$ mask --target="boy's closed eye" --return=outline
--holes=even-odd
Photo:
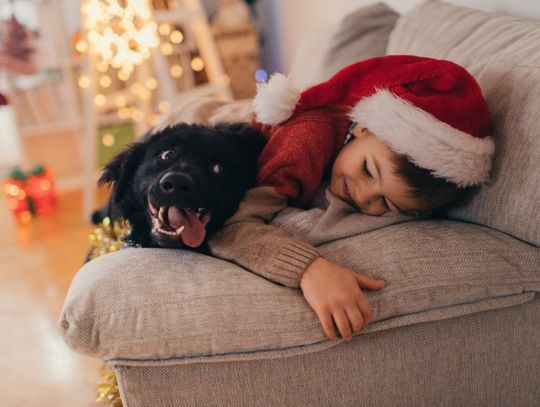
[[[367,163],[367,159],[364,160],[363,168],[364,172],[368,177],[372,179],[374,178],[372,174],[370,172]]]
[[[363,170],[367,177],[371,179],[371,180],[375,180],[375,177],[369,169],[368,163],[368,159],[364,159],[363,166]],[[396,209],[392,209],[388,203],[386,197],[382,196],[378,199],[380,200],[382,205],[385,210],[390,211],[394,210],[395,211],[399,211],[396,206]],[[378,171],[378,178],[377,176],[378,179],[380,175],[380,171]],[[377,171],[378,169],[378,165],[376,165]]]

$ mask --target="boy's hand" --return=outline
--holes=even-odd
[[[300,283],[300,287],[306,300],[317,315],[327,336],[331,339],[337,339],[333,323],[334,320],[344,341],[349,341],[352,337],[352,332],[356,333],[370,322],[372,312],[369,303],[360,288],[367,288],[373,290],[377,290],[385,286],[384,280],[374,279],[342,267],[323,258],[319,257],[311,263],[302,276]]]

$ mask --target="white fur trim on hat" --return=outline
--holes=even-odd
[[[257,93],[253,101],[253,105],[258,121],[264,124],[275,125],[283,122],[290,118],[300,97],[300,92],[291,82],[289,78],[282,74],[277,73],[271,76],[268,82],[257,85]]]
[[[425,111],[385,89],[380,89],[373,95],[360,100],[353,109],[350,115],[351,119],[366,127],[376,136],[387,143],[395,152],[407,155],[414,163],[423,168],[431,170],[435,176],[443,178],[455,183],[460,187],[464,187],[482,184],[488,180],[492,157],[495,149],[492,137],[478,138],[454,128]]]

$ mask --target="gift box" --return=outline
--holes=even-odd
[[[4,181],[4,192],[6,193],[7,197],[8,206],[16,218],[24,222],[30,221],[32,216],[33,207],[26,191],[26,176],[19,168],[10,173],[9,177]]]
[[[56,207],[57,197],[53,173],[40,164],[27,173],[18,168],[12,171],[4,183],[4,191],[7,195],[8,205],[15,217],[22,222],[26,222],[30,221],[33,215],[45,215],[54,211]]]
[[[57,197],[53,174],[50,170],[41,165],[38,165],[31,170],[26,183],[26,190],[33,203],[36,215],[45,215],[55,211]]]

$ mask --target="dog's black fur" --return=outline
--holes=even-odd
[[[207,252],[207,238],[222,226],[226,220],[237,210],[240,202],[248,189],[255,185],[257,170],[257,159],[265,144],[265,138],[262,133],[247,124],[237,123],[207,127],[196,125],[179,124],[165,129],[131,145],[115,157],[105,168],[99,180],[100,185],[113,184],[111,197],[106,209],[94,213],[93,222],[99,222],[104,215],[129,220],[131,231],[127,239],[130,244],[145,247],[185,248]],[[202,235],[203,225],[206,230],[203,241],[197,245]],[[187,225],[179,235],[178,230],[183,224]],[[196,210],[204,207],[203,211]]]

